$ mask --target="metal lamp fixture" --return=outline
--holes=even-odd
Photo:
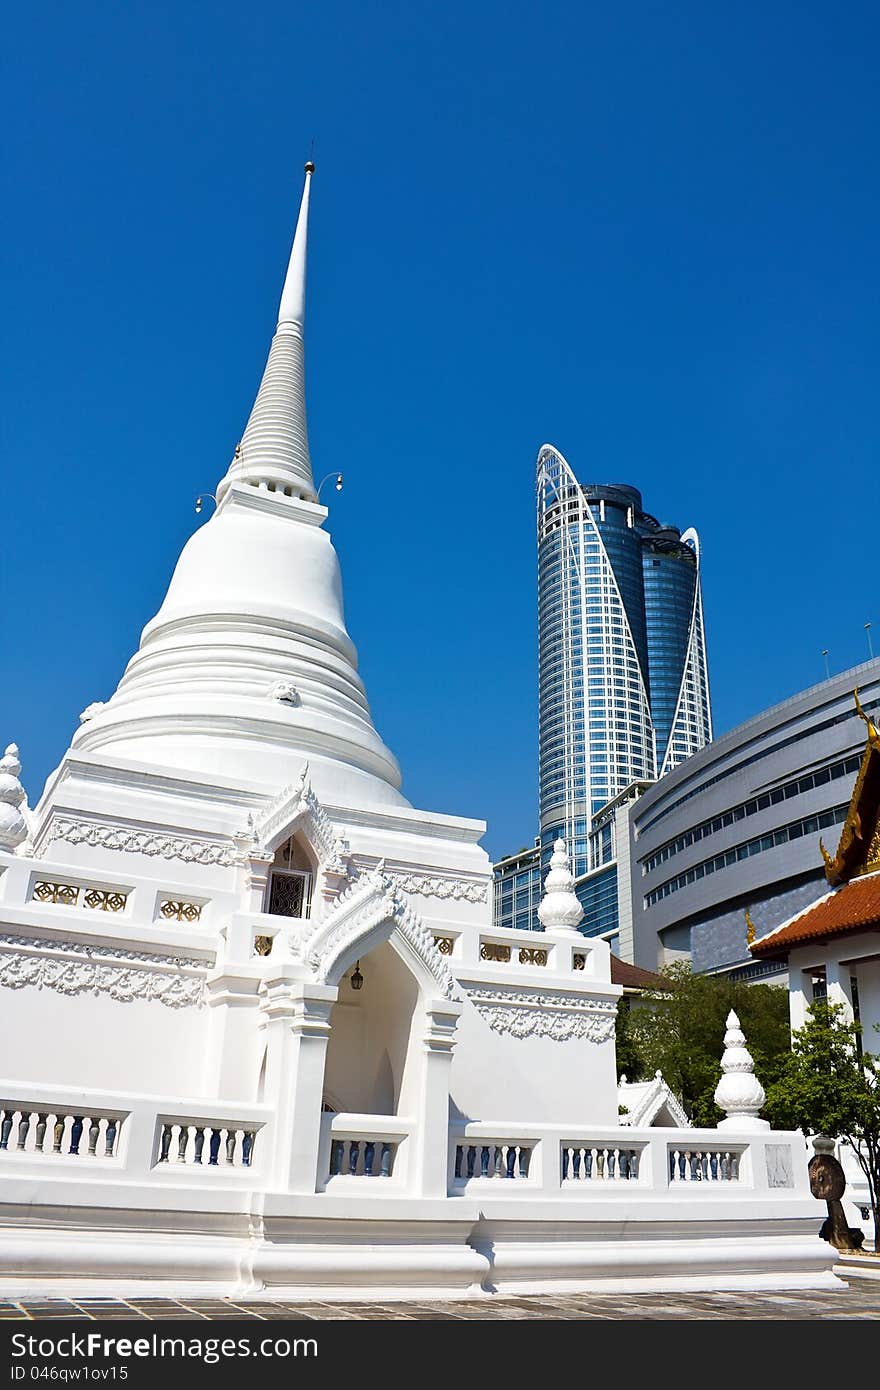
[[[329,473],[319,482],[316,492],[319,499],[321,489],[326,481],[331,477],[335,479],[334,487],[337,492],[341,491],[343,486],[343,477],[342,473]]]
[[[359,959],[351,976],[351,985],[354,991],[358,991],[362,989],[364,981],[364,977],[359,967]]]

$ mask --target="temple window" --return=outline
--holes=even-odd
[[[270,873],[268,893],[268,912],[273,915],[300,918],[307,918],[310,913],[313,873],[311,862],[305,848],[293,835],[276,852],[273,868]]]

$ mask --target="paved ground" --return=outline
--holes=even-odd
[[[0,1319],[131,1320],[201,1319],[206,1320],[413,1320],[566,1319],[633,1320],[706,1319],[749,1320],[880,1320],[880,1281],[862,1281],[834,1291],[733,1293],[572,1294],[525,1297],[497,1297],[491,1301],[352,1304],[311,1303],[247,1300],[145,1298],[133,1299],[28,1299],[0,1301]]]

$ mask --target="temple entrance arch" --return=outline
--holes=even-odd
[[[388,1116],[409,1114],[415,1106],[420,1079],[421,1045],[425,1027],[425,1004],[420,983],[388,939],[380,942],[345,971],[338,984],[339,995],[330,1013],[330,1032],[325,1069],[325,1094],[333,1094],[344,1111]]]

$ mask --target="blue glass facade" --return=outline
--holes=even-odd
[[[567,841],[576,879],[595,867],[587,848],[592,817],[633,783],[653,781],[712,739],[699,577],[699,543],[695,533],[661,525],[643,509],[639,490],[626,485],[581,484],[559,452],[546,445],[538,459],[539,792],[542,857],[546,863],[551,842],[560,835]]]
[[[697,565],[695,553],[674,533],[666,543],[646,535],[642,550],[644,598],[647,623],[648,662],[651,712],[654,727],[658,770],[663,765],[677,709],[687,655],[697,579]]]

